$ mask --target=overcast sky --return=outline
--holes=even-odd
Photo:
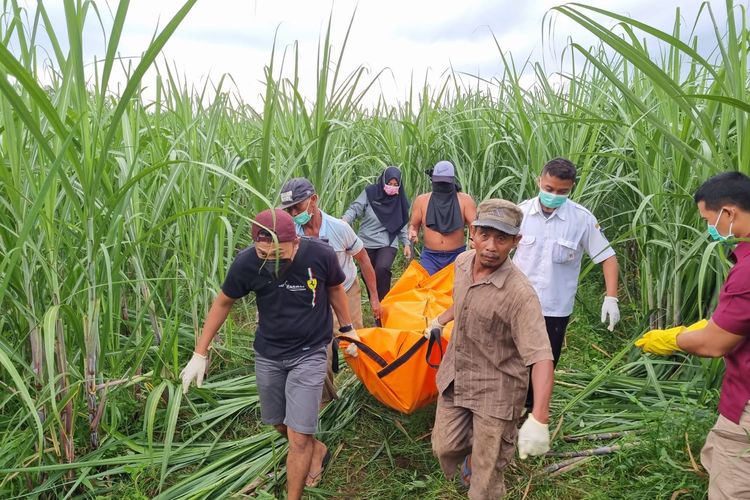
[[[355,18],[343,60],[345,74],[361,65],[369,69],[371,76],[381,70],[385,70],[379,81],[380,90],[391,100],[405,98],[412,78],[419,86],[426,76],[431,83],[438,83],[448,69],[488,78],[497,77],[503,66],[493,38],[494,33],[502,50],[511,53],[519,67],[524,60],[545,61],[550,71],[560,68],[555,59],[569,36],[585,46],[593,43],[593,37],[564,16],[556,15],[551,19],[556,35],[550,39],[547,33],[549,9],[561,2],[548,0],[366,0],[354,1],[278,0],[200,0],[167,45],[159,64],[169,60],[190,83],[201,85],[208,76],[216,82],[222,74],[231,74],[237,90],[246,102],[257,106],[263,87],[263,68],[269,63],[275,33],[278,65],[284,52],[298,40],[304,95],[313,98],[318,44],[324,36],[329,16],[333,18],[332,42],[337,59],[350,19]],[[132,0],[120,46],[121,56],[139,56],[147,46],[156,29],[164,26],[182,4],[175,0]],[[702,3],[697,0],[596,0],[597,6],[632,16],[653,26],[671,31],[677,6],[690,28]],[[91,15],[84,39],[85,57],[90,61],[103,58],[104,48],[102,31],[95,17]],[[65,23],[60,1],[46,3],[57,32],[62,34]],[[100,9],[108,30],[117,3],[99,1]],[[697,31],[703,41],[713,37],[709,16],[704,14]],[[712,6],[721,22],[725,19],[724,0],[712,0]],[[747,6],[750,0],[735,1]]]

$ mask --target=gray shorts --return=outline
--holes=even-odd
[[[264,358],[256,353],[255,360],[255,372],[260,401],[261,418],[264,423],[272,425],[284,424],[295,432],[312,435],[316,433],[323,385],[327,370],[326,345],[298,357],[279,361]]]

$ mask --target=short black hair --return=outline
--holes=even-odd
[[[574,164],[569,159],[558,157],[547,162],[543,167],[541,175],[549,174],[554,177],[564,180],[570,180],[575,182],[577,172]]]
[[[725,205],[735,205],[744,211],[750,211],[750,177],[738,171],[728,171],[713,176],[704,182],[695,193],[694,198],[695,203],[703,201],[707,209],[712,210],[718,210]]]

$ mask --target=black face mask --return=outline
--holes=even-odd
[[[442,234],[448,234],[463,228],[464,224],[455,184],[446,182],[438,182],[432,181],[433,190],[427,208],[425,220],[427,227]]]
[[[281,258],[277,259],[273,258],[271,259],[264,259],[263,263],[260,267],[261,271],[265,266],[271,274],[277,277],[287,270],[291,264],[292,260],[288,258],[283,259]]]

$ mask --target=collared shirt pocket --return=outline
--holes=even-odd
[[[522,237],[521,241],[519,242],[519,246],[524,247],[530,247],[534,245],[536,241],[536,237],[533,235],[529,235],[523,234]]]
[[[513,262],[523,269],[526,270],[532,268],[532,263],[538,258],[534,255],[536,239],[535,235],[523,235],[522,238],[512,256]]]
[[[579,258],[581,251],[577,242],[560,238],[558,238],[553,245],[552,254],[552,259],[554,263],[563,264],[575,262]]]

